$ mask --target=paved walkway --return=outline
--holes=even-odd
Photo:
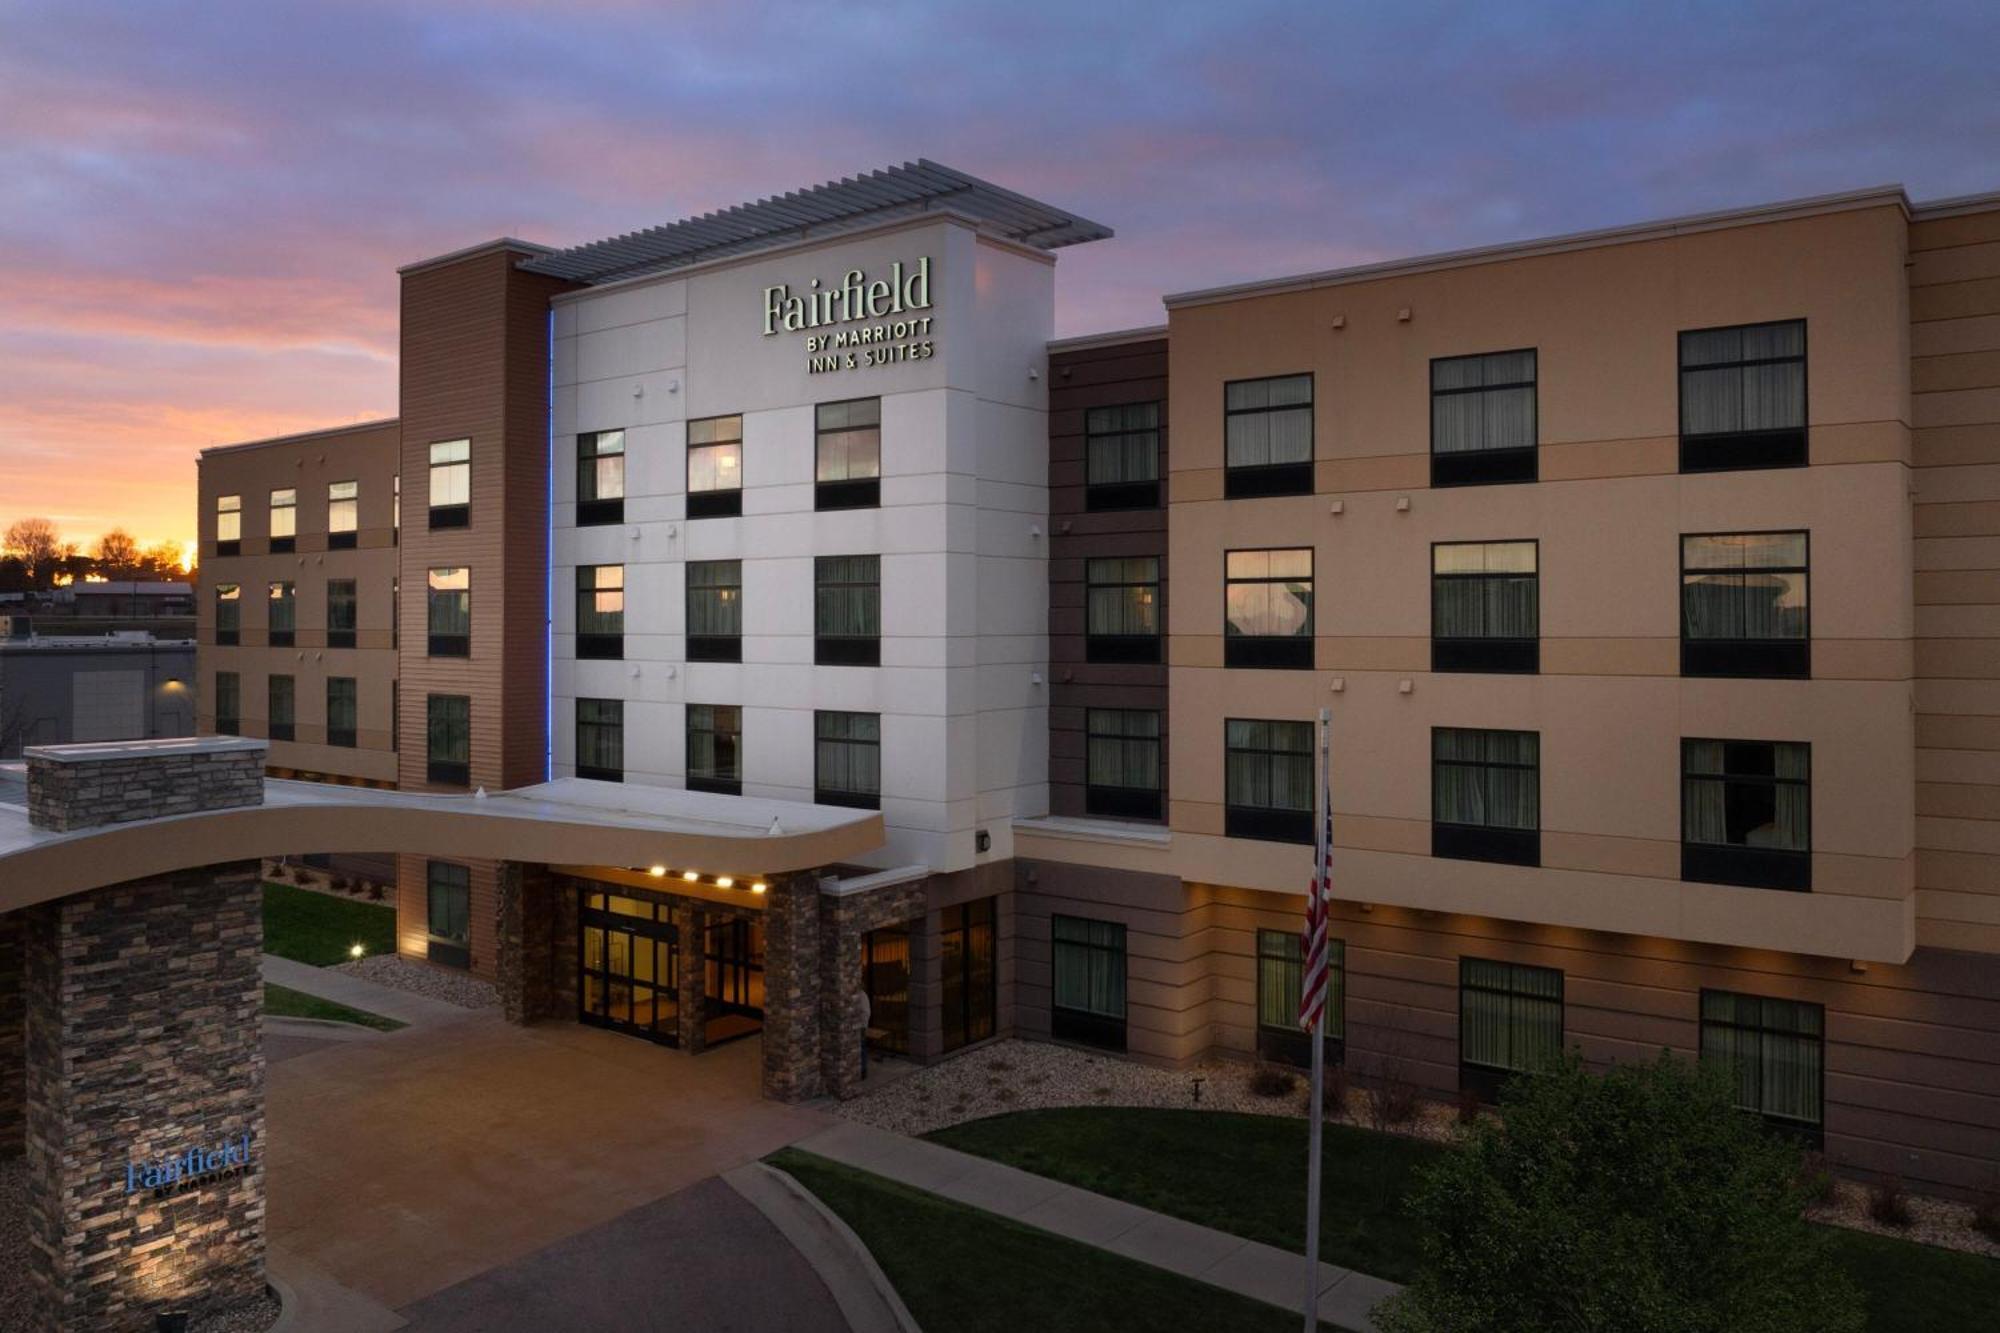
[[[266,954],[261,963],[262,980],[415,1026],[463,1019],[475,1011],[401,989],[389,987],[343,972]]]
[[[1303,1256],[1168,1216],[956,1150],[850,1121],[797,1141],[796,1148],[971,1206],[1296,1312],[1303,1312]],[[1320,1319],[1360,1333],[1374,1333],[1368,1311],[1401,1288],[1396,1284],[1322,1262],[1318,1266]]]

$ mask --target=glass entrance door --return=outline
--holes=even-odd
[[[760,1031],[764,1010],[764,936],[762,922],[738,918],[716,922],[704,931],[704,994],[706,1009],[706,1040],[710,1046]]]
[[[866,982],[870,1003],[870,1018],[867,1039],[875,1049],[907,1055],[909,1047],[908,1024],[910,977],[910,941],[907,927],[901,925],[872,931],[866,937]]]
[[[678,1046],[678,977],[676,955],[677,933],[665,905],[606,893],[586,893],[580,909],[579,1018],[582,1023],[627,1032],[670,1046]]]

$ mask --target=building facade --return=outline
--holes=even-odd
[[[1330,711],[1338,960],[1331,1053],[1359,1076],[1477,1097],[1564,1047],[1600,1064],[1669,1048],[1731,1063],[1745,1104],[1849,1166],[1951,1190],[1979,1186],[2000,1159],[2000,746],[1994,478],[2000,471],[2000,199],[1914,206],[1894,188],[1169,297],[1163,327],[1051,343],[1055,249],[1106,230],[930,163],[561,252],[506,240],[405,270],[400,421],[203,456],[202,727],[271,735],[272,766],[431,791],[521,787],[553,776],[880,809],[883,846],[823,873],[827,886],[910,885],[904,904],[857,937],[876,1044],[925,1058],[1010,1031],[1180,1062],[1218,1053],[1296,1061],[1297,916],[1309,869],[1318,712]],[[720,1035],[761,1018],[762,918],[668,901],[642,868],[559,867],[578,1017],[643,1030],[630,957],[599,954],[620,884],[681,937]],[[403,952],[490,972],[503,913],[498,866],[401,858]],[[317,676],[283,737],[251,705],[338,661],[356,674],[356,745],[308,739]],[[314,545],[344,479],[362,478],[364,507],[409,489],[409,520],[344,555]],[[382,553],[348,647],[311,640],[329,599],[309,567]],[[294,644],[274,649],[222,590],[275,606],[293,576]]]

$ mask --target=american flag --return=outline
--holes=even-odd
[[[1320,834],[1315,846],[1313,877],[1308,891],[1305,926],[1302,935],[1302,977],[1299,1016],[1300,1025],[1308,1033],[1315,1032],[1325,1006],[1329,939],[1328,916],[1332,895],[1330,862],[1332,834],[1330,794],[1322,782],[1319,797],[1322,818]]]

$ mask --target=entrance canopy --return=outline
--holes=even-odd
[[[446,858],[685,870],[763,875],[811,869],[864,855],[882,846],[883,830],[879,812],[571,778],[490,794],[425,794],[272,779],[263,782],[263,803],[115,823],[63,833],[30,823],[23,767],[0,765],[0,912],[122,881],[226,861],[321,851],[408,853]],[[69,754],[96,747],[59,747]]]

